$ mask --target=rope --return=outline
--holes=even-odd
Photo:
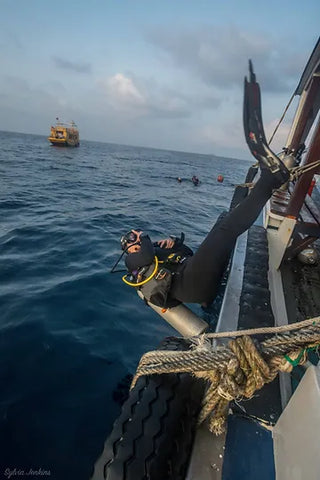
[[[276,126],[274,131],[271,136],[269,142],[269,146],[272,141],[280,125],[283,120],[290,105],[292,101],[295,96],[295,93],[293,93],[282,115],[277,125]]]
[[[308,319],[303,321],[281,326],[275,327],[262,327],[254,329],[240,330],[229,332],[222,332],[206,334],[207,338],[219,338],[236,337],[246,335],[268,334],[275,333],[280,333],[300,329],[306,326],[313,325],[320,321],[320,317],[314,317],[316,318]]]
[[[198,421],[199,425],[210,416],[209,427],[212,432],[218,435],[224,431],[228,405],[231,400],[239,400],[243,398],[252,398],[255,392],[274,379],[279,371],[290,372],[296,365],[305,363],[307,359],[307,352],[312,349],[317,349],[320,344],[320,316],[303,322],[281,327],[263,328],[246,331],[226,332],[215,334],[207,334],[191,339],[191,349],[184,351],[152,351],[143,355],[140,361],[131,386],[133,388],[140,376],[146,375],[170,373],[191,373],[196,377],[207,381],[207,389],[201,404],[201,410]],[[238,337],[242,337],[230,340],[227,346],[213,346],[209,339],[221,337]],[[256,339],[251,339],[253,334],[277,333],[273,336],[259,343]]]
[[[294,181],[298,179],[301,175],[308,172],[312,170],[316,170],[320,165],[320,160],[318,160],[301,166],[293,167],[289,169],[290,173],[290,181]]]

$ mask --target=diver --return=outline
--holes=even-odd
[[[165,309],[174,307],[180,303],[198,303],[205,307],[211,304],[215,297],[226,265],[238,237],[252,226],[275,189],[280,187],[294,177],[293,173],[295,169],[287,169],[281,160],[270,149],[265,137],[261,115],[260,90],[250,62],[250,81],[245,80],[244,105],[243,114],[245,137],[250,150],[258,162],[261,172],[260,177],[248,194],[238,205],[217,221],[194,254],[190,248],[184,245],[184,235],[179,239],[167,239],[153,244],[149,236],[138,230],[132,230],[120,238],[123,252],[113,268],[117,265],[124,254],[126,254],[125,262],[128,272],[123,278],[124,282],[140,290],[145,300]],[[303,173],[302,166],[299,174]]]
[[[195,175],[194,175],[191,180],[192,180],[192,181],[195,186],[199,185],[200,181],[198,177]]]
[[[182,182],[182,178],[181,177],[177,177],[177,180],[180,184]]]
[[[171,308],[181,303],[198,303],[204,306],[211,304],[215,297],[227,262],[234,247],[238,236],[248,229],[255,221],[274,190],[288,181],[290,175],[288,170],[284,167],[274,175],[268,167],[261,168],[261,177],[244,200],[214,225],[195,253],[185,245],[183,235],[180,240],[170,238],[153,243],[148,235],[139,230],[132,230],[125,235],[121,237],[121,248],[126,255],[125,262],[128,272],[126,283],[140,289],[145,299],[163,308]]]

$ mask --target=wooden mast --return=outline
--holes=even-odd
[[[310,171],[312,172],[307,172],[302,175],[295,186],[291,197],[287,207],[286,215],[291,216],[297,217],[303,205],[305,197],[308,191],[311,182],[314,175],[318,171]],[[306,165],[318,160],[320,160],[320,117],[312,136],[309,149],[305,160],[304,165]]]
[[[307,90],[302,93],[306,98],[302,98],[303,104],[299,117],[299,121],[298,121],[286,148],[287,148],[290,153],[296,154],[304,138],[303,138],[309,124],[313,123],[315,114],[314,107],[314,103],[319,93],[320,85],[320,76],[314,76],[311,80],[310,84]]]
[[[320,106],[320,37],[305,68],[295,93],[300,96],[300,100],[298,108],[287,142],[286,148],[289,154],[296,155],[298,151],[303,145],[317,117]],[[302,175],[295,185],[293,192],[286,209],[286,215],[289,216],[297,217],[303,205],[314,175],[318,171],[311,171]],[[303,164],[307,165],[315,161],[320,160],[320,116],[314,129]]]

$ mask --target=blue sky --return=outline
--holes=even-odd
[[[65,120],[74,120],[79,126],[81,138],[116,143],[196,152],[244,158],[249,158],[242,131],[242,112],[243,78],[247,71],[247,58],[252,58],[262,89],[263,114],[267,136],[270,135],[299,80],[303,68],[319,36],[320,2],[316,0],[300,1],[294,0],[259,2],[250,1],[164,0],[156,2],[151,0],[103,0],[56,2],[44,0],[0,0],[0,129],[46,135],[57,116]],[[276,151],[283,146],[294,110],[294,105],[273,146]]]

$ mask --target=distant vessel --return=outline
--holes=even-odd
[[[48,138],[52,145],[59,146],[77,147],[80,145],[79,136],[79,132],[77,126],[73,121],[65,123],[60,121],[59,118],[56,118],[56,125],[51,127],[50,135]]]

